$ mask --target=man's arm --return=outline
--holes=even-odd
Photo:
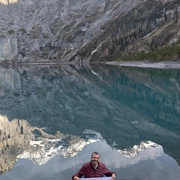
[[[114,179],[116,177],[116,173],[111,171],[103,164],[104,166],[104,175],[108,177],[112,177]]]
[[[71,179],[76,180],[80,180],[80,179],[84,174],[84,164],[79,171],[71,177],[73,178]]]

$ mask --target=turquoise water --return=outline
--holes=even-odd
[[[1,156],[4,162],[2,166],[7,167],[7,162],[13,163],[7,172],[0,176],[0,180],[19,179],[71,179],[72,174],[76,172],[83,163],[90,160],[90,155],[92,151],[99,151],[101,155],[101,161],[105,163],[109,169],[114,170],[117,174],[117,179],[124,179],[132,180],[145,179],[149,180],[153,179],[176,180],[180,177],[180,152],[179,154],[180,145],[180,70],[172,69],[154,69],[110,66],[104,65],[93,65],[86,67],[62,66],[31,66],[11,68],[0,68],[0,115],[8,119],[9,124],[5,126],[5,120],[1,117],[1,134],[3,138],[1,140]],[[17,161],[17,156],[30,149],[29,142],[32,140],[41,140],[45,136],[48,138],[60,137],[66,138],[64,151],[79,139],[84,141],[64,158],[60,151],[55,153],[50,160],[41,165],[32,162],[32,159],[22,158]],[[156,144],[144,149],[141,145],[141,151],[137,152],[131,148],[138,146],[144,142]],[[88,137],[83,134],[86,129],[96,133],[90,134],[94,141],[88,144]],[[131,150],[131,157],[124,154],[125,150]],[[18,137],[24,138],[18,141]],[[87,145],[82,145],[85,141]]]

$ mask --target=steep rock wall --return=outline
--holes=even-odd
[[[56,0],[52,1],[46,0],[42,1],[36,0],[14,0],[10,1],[6,0],[0,0],[0,41],[1,45],[0,50],[0,62],[8,62],[12,63],[21,62],[35,62],[39,61],[42,62],[50,60],[51,61],[68,61],[80,48],[84,46],[95,37],[100,35],[102,32],[101,26],[113,19],[118,15],[127,12],[143,1],[139,0],[126,0],[128,1],[120,0],[102,0],[98,1],[94,0],[89,1],[83,0],[71,1],[73,0]]]

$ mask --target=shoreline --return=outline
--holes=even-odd
[[[105,64],[109,65],[113,65],[127,67],[135,67],[148,68],[169,69],[180,69],[180,60],[176,60],[178,61],[163,61],[159,62],[145,61],[135,61],[131,62],[133,61],[124,62],[120,61],[122,62],[116,61],[106,62]]]
[[[149,68],[162,69],[180,69],[180,60],[172,61],[162,61],[154,62],[146,60],[142,61],[115,61],[101,62],[100,64],[112,65],[116,66],[129,67]],[[0,63],[0,67],[5,67],[22,66],[59,66],[64,65],[62,66],[69,65],[74,65],[77,63],[69,62],[22,62],[18,63]],[[91,64],[98,64],[100,63],[94,62],[89,62],[89,66]]]

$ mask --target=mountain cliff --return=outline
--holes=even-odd
[[[60,0],[50,1],[46,0],[42,1],[36,0],[0,0],[0,63],[35,62],[53,62],[57,63],[62,62],[79,62],[80,60],[91,61],[109,61],[127,54],[139,51],[145,51],[162,46],[179,42],[179,28],[180,22],[179,18],[180,8],[178,0],[164,1],[158,0],[147,1],[137,0],[93,0],[89,1],[85,0]]]

